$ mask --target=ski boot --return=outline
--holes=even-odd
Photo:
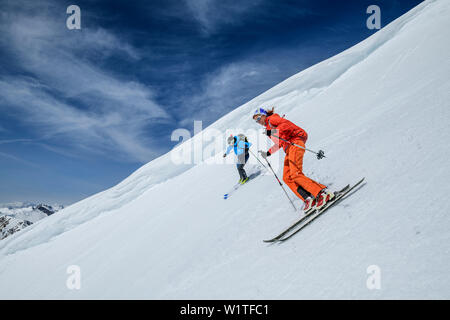
[[[305,199],[303,209],[304,213],[305,213],[311,209],[316,205],[316,202],[315,198],[309,197]]]
[[[326,189],[321,190],[317,198],[316,210],[319,210],[325,206],[326,204],[327,203],[335,197],[334,193],[325,188]]]
[[[246,178],[245,178],[242,180],[240,182],[241,185],[245,184],[249,179],[247,176]]]

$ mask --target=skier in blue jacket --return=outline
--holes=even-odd
[[[243,184],[248,181],[248,176],[243,168],[248,160],[249,156],[249,149],[252,144],[248,142],[246,137],[242,133],[236,136],[230,135],[227,140],[228,146],[226,151],[222,157],[226,157],[231,151],[233,149],[238,159],[237,164],[237,169],[240,176],[239,184]]]

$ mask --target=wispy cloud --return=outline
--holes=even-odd
[[[27,166],[29,166],[35,168],[39,168],[39,166],[34,163],[23,159],[7,153],[1,152],[0,151],[0,156],[4,158],[6,158],[10,160],[13,160],[14,162],[18,162]]]
[[[0,145],[4,144],[19,143],[26,142],[30,142],[34,140],[30,139],[8,139],[6,140],[0,140]]]
[[[17,116],[17,120],[28,123],[42,137],[55,139],[59,137],[64,138],[70,146],[115,153],[136,161],[146,162],[158,154],[152,147],[151,138],[144,138],[146,128],[150,123],[170,121],[171,117],[154,99],[155,93],[147,85],[115,75],[112,71],[101,67],[97,62],[108,56],[115,56],[126,61],[135,61],[141,58],[139,51],[122,39],[101,28],[70,31],[66,29],[59,16],[51,10],[37,10],[32,13],[27,10],[22,11],[9,7],[9,14],[1,17],[0,28],[2,38],[0,45],[6,49],[23,75],[5,75],[0,81],[1,108]]]
[[[244,19],[243,15],[250,10],[260,4],[263,0],[240,1],[218,0],[184,0],[187,6],[194,19],[198,21],[202,29],[205,34],[211,34],[217,31],[218,28],[224,25],[234,25],[241,24]]]
[[[224,65],[206,75],[202,81],[198,93],[185,98],[183,103],[187,105],[187,109],[192,110],[189,116],[182,119],[181,124],[187,126],[195,120],[204,120],[210,123],[262,93],[286,78],[285,71],[280,69],[280,64],[275,60],[279,57],[271,52],[258,56],[252,56],[246,59]]]
[[[113,108],[109,111],[106,110],[102,112],[81,110],[59,100],[44,91],[40,85],[28,79],[8,79],[0,81],[1,101],[3,105],[14,105],[15,111],[22,115],[21,121],[39,133],[39,140],[62,139],[67,142],[70,147],[94,153],[102,152],[107,153],[113,150],[132,156],[134,161],[147,161],[154,156],[150,148],[142,144],[140,135],[148,123],[150,116],[134,109],[128,110],[118,110]],[[131,111],[128,116],[127,111]]]

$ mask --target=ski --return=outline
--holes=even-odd
[[[300,224],[304,221],[314,213],[317,211],[313,209],[308,210],[303,216],[280,234],[273,238],[268,240],[263,240],[264,242],[269,243],[277,241],[290,231]],[[343,188],[335,193],[335,200],[339,197],[344,193],[350,188],[349,184]]]
[[[292,233],[285,237],[278,238],[277,242],[278,241],[282,242],[287,240],[299,232],[317,218],[322,214],[328,209],[332,207],[336,204],[345,199],[348,194],[363,182],[365,178],[363,178],[359,181],[353,186],[337,197],[323,208],[314,214],[310,215],[312,217],[308,220]]]
[[[234,185],[232,189],[227,193],[223,195],[224,200],[228,199],[231,195],[232,194],[240,187],[245,185],[255,178],[261,175],[262,171],[260,170],[258,170],[258,171],[249,175],[248,178],[247,182],[246,182],[243,184],[238,183]]]
[[[233,188],[227,193],[223,195],[225,196],[223,196],[225,200],[228,199],[228,198],[234,191],[238,189],[241,184],[239,183],[237,183],[237,184],[233,186]]]

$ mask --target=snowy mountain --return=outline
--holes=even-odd
[[[63,209],[63,206],[57,205],[34,204],[29,202],[15,202],[17,203],[0,204],[0,240],[1,240],[46,217],[51,215],[60,210]]]
[[[77,299],[89,298],[212,299],[297,299],[450,298],[450,215],[448,200],[450,119],[450,2],[445,0],[424,2],[359,44],[288,79],[233,111],[169,153],[145,165],[116,186],[70,206],[0,242],[0,298],[42,298]],[[326,158],[319,161],[311,154],[305,154],[304,169],[307,175],[336,189],[365,177],[367,182],[362,188],[282,245],[269,245],[261,241],[275,235],[299,217],[301,212],[295,212],[272,175],[266,171],[239,189],[226,201],[223,196],[239,178],[230,156],[224,164],[222,156],[225,138],[230,132],[243,131],[254,144],[251,150],[265,149],[270,144],[251,117],[255,108],[276,105],[276,111],[306,130],[309,136],[307,148],[325,150]],[[81,273],[80,290],[67,288],[68,266],[78,266]],[[372,290],[366,284],[374,267],[379,271],[380,288]],[[280,177],[283,150],[269,158]],[[177,164],[176,156],[185,150],[194,163]],[[252,157],[246,168],[250,174],[258,169],[259,163]]]

